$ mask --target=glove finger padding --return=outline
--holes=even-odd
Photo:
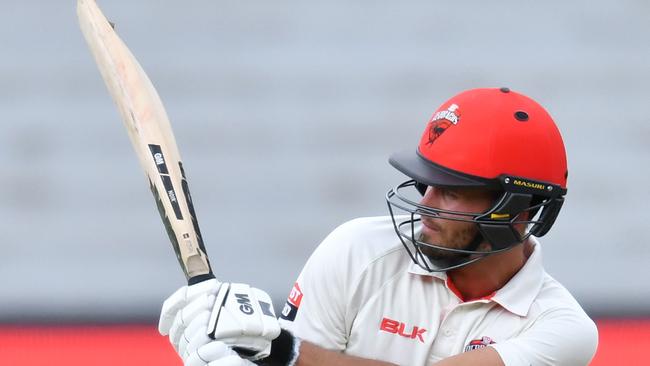
[[[236,355],[232,355],[209,363],[208,366],[254,366],[255,364],[251,362]]]
[[[270,297],[266,292],[245,284],[232,283],[228,288],[224,285],[218,294],[208,328],[212,337],[231,346],[244,357],[252,360],[256,360],[268,356],[270,352],[271,341],[279,335],[280,327],[275,315]]]
[[[215,279],[211,279],[191,286],[184,286],[180,288],[164,301],[161,311],[158,327],[158,329],[161,335],[167,335],[169,332],[178,311],[184,307],[198,296],[204,293],[216,294],[220,286],[220,282]]]
[[[169,331],[172,325],[177,313],[180,309],[186,305],[186,299],[185,297],[187,289],[187,286],[183,286],[176,291],[168,298],[164,302],[161,310],[161,314],[159,320],[158,329],[160,334],[164,336],[169,334]]]
[[[210,312],[206,310],[197,315],[185,329],[178,342],[178,354],[182,357],[187,352],[187,348],[191,341],[195,343],[194,349],[203,344],[207,344],[212,340],[207,333],[207,326],[210,316]],[[202,342],[201,344],[197,344],[198,342]]]
[[[206,366],[208,365],[213,366],[217,365],[218,366],[244,366],[253,365],[251,362],[243,360],[230,348],[225,343],[218,341],[213,341],[200,347],[191,353],[188,358],[184,361],[184,366]]]
[[[177,313],[172,325],[169,330],[169,337],[170,341],[176,350],[178,351],[178,345],[186,329],[193,320],[198,316],[204,313],[209,313],[214,306],[215,296],[211,294],[202,294],[180,310]],[[206,325],[210,317],[209,316],[204,320]]]
[[[203,326],[198,329],[196,333],[191,336],[187,345],[183,353],[179,353],[184,361],[186,359],[199,348],[209,343],[215,341],[208,336],[207,327]]]

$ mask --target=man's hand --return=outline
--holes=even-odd
[[[169,339],[177,353],[185,360],[194,352],[214,339],[229,345],[243,357],[254,360],[266,357],[270,354],[271,341],[278,336],[280,330],[269,295],[263,291],[243,284],[220,283],[214,279],[194,285],[182,287],[164,302],[159,323],[159,332],[164,335],[169,334]]]
[[[214,304],[215,296],[222,284],[214,278],[191,286],[184,286],[180,288],[167,299],[163,302],[158,328],[161,335],[169,335],[170,342],[176,351],[182,357],[182,352],[179,352],[179,342],[190,322],[200,316],[205,317],[206,312],[209,314]],[[205,331],[206,344],[209,339]],[[206,320],[206,329],[207,327],[207,318]]]
[[[229,345],[242,356],[248,359],[255,360],[266,357],[271,353],[271,341],[280,335],[280,327],[274,312],[273,306],[269,295],[263,291],[245,284],[231,283],[223,283],[217,294],[215,302],[208,325],[208,332],[213,339],[221,341]]]
[[[184,361],[184,366],[255,366],[255,364],[247,360],[243,359],[225,343],[218,341],[213,341],[200,347],[191,353]]]

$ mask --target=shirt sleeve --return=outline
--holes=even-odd
[[[348,337],[345,322],[347,292],[346,285],[349,268],[347,264],[348,256],[347,250],[349,241],[344,234],[345,230],[339,227],[330,234],[317,248],[306,263],[295,284],[280,315],[280,323],[283,328],[290,330],[293,334],[302,339],[332,350],[345,350]]]
[[[495,348],[506,366],[575,366],[588,365],[595,353],[598,343],[598,332],[595,324],[585,313],[578,313],[573,309],[557,309],[542,316],[528,329],[515,338],[491,345]]]

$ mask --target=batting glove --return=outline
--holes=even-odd
[[[218,341],[213,341],[206,344],[193,351],[184,361],[184,366],[255,366],[255,364],[247,360],[243,359],[225,343]]]
[[[215,279],[211,279],[189,286],[184,286],[180,288],[166,300],[163,304],[159,321],[158,328],[161,335],[169,335],[170,342],[176,351],[179,352],[178,346],[181,338],[190,322],[200,315],[205,318],[204,312],[209,313],[212,308],[216,294],[222,284]]]
[[[300,340],[287,331],[283,329],[280,334],[272,343],[272,352],[270,356],[253,362],[243,359],[225,343],[218,341],[213,341],[192,350],[184,360],[186,366],[295,366],[298,358],[298,352],[300,345]]]
[[[172,345],[181,358],[186,359],[198,349],[214,340],[220,341],[230,346],[243,357],[252,360],[257,360],[269,356],[271,349],[271,341],[281,333],[269,295],[262,290],[243,284],[220,283],[214,279],[194,285],[181,288],[164,302],[158,329],[162,335],[168,335]]]

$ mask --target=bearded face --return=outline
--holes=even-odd
[[[475,241],[479,232],[477,225],[473,223],[460,221],[456,219],[468,219],[464,216],[449,214],[441,214],[437,216],[428,216],[422,215],[422,228],[417,239],[420,242],[443,248],[462,250],[489,250],[489,243],[480,243],[477,249]],[[429,207],[452,211],[477,213],[486,211],[492,206],[494,197],[493,193],[481,189],[471,188],[458,188],[428,187],[420,203]],[[460,257],[465,258],[464,254],[432,247],[421,245],[419,247],[423,254],[434,262],[439,261],[452,260]]]

